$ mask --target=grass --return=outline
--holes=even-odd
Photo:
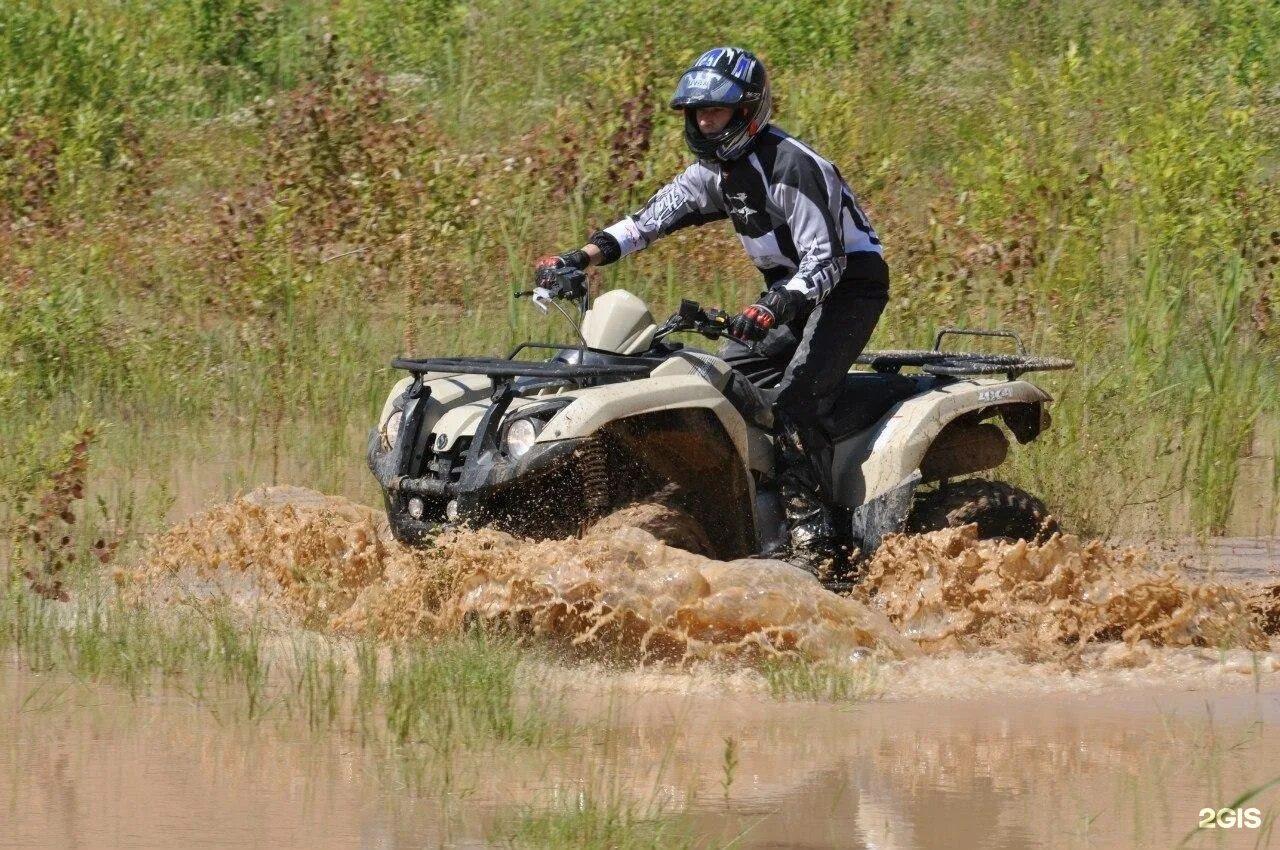
[[[293,479],[371,501],[358,444],[392,379],[384,365],[407,339],[425,353],[492,352],[548,330],[510,302],[535,255],[581,242],[586,232],[632,208],[685,159],[675,117],[654,104],[698,45],[725,40],[749,43],[769,59],[782,122],[836,159],[866,202],[888,246],[896,294],[873,346],[924,345],[939,324],[1002,325],[1020,329],[1034,349],[1078,358],[1078,371],[1040,378],[1057,397],[1054,428],[1035,446],[1015,452],[1006,475],[1038,492],[1080,531],[1225,532],[1243,495],[1276,504],[1276,466],[1270,496],[1239,491],[1240,455],[1276,412],[1278,265],[1276,70],[1280,17],[1269,5],[1216,0],[1135,10],[1096,2],[1038,9],[972,4],[756,4],[734,24],[689,21],[674,7],[651,3],[601,27],[572,0],[543,0],[516,11],[479,2],[199,0],[193,14],[135,0],[87,9],[65,4],[9,3],[0,14],[0,151],[0,257],[9,271],[0,294],[0,341],[15,354],[0,371],[0,433],[7,481],[85,413],[104,425],[94,486],[115,506],[130,497],[148,509],[138,523],[154,528],[177,485],[201,437],[235,446],[198,489],[210,498],[251,482]],[[601,285],[630,287],[662,314],[685,296],[732,307],[752,299],[760,283],[726,233],[714,227],[684,233],[601,274]],[[619,133],[623,113],[642,116],[636,134]]]
[[[476,776],[487,773],[494,758],[544,758],[563,752],[566,743],[586,733],[559,709],[556,696],[519,673],[527,654],[504,638],[475,631],[465,636],[380,645],[372,639],[336,640],[310,632],[266,628],[266,621],[223,602],[165,608],[131,606],[104,588],[95,593],[88,584],[76,586],[76,602],[63,602],[40,597],[15,578],[0,595],[0,653],[46,677],[22,702],[22,711],[39,713],[60,705],[66,679],[120,686],[134,701],[155,693],[179,693],[206,708],[219,723],[271,724],[291,736],[301,722],[314,734],[355,736],[385,782],[421,793],[431,790],[441,808],[445,831],[466,827],[448,820],[467,799]],[[592,769],[604,792],[587,794],[567,807],[509,806],[501,812],[489,840],[517,847],[685,847],[710,846],[692,831],[687,812],[631,799],[619,791],[615,766]],[[613,730],[606,728],[601,746],[607,751],[615,746]]]
[[[778,700],[805,700],[841,702],[862,699],[874,693],[877,674],[876,662],[869,660],[852,666],[793,659],[770,659],[763,663],[761,670],[771,695]]]
[[[432,762],[495,746],[536,748],[554,745],[565,733],[551,719],[551,697],[517,678],[522,654],[506,640],[477,633],[449,640],[424,641],[394,646],[384,664],[378,657],[386,652],[371,641],[341,642],[307,632],[282,634],[225,602],[157,609],[124,603],[105,590],[96,595],[82,590],[73,604],[44,600],[14,579],[0,595],[0,652],[11,653],[30,669],[119,685],[135,698],[159,688],[178,689],[215,711],[255,722],[271,716],[304,721],[312,731],[357,730],[369,742],[414,758],[430,753]]]
[[[621,850],[641,850],[649,848],[688,848],[712,846],[696,834],[684,818],[658,815],[645,815],[635,807],[616,803],[603,803],[586,797],[563,809],[530,809],[519,813],[497,828],[493,837],[504,846],[529,848],[610,848]]]

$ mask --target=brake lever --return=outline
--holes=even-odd
[[[543,287],[538,287],[532,290],[515,292],[515,298],[523,298],[527,297],[531,298],[535,305],[544,313],[548,312],[551,301],[551,299],[555,297],[551,291]]]
[[[548,313],[552,304],[552,300],[555,296],[550,290],[543,287],[536,287],[531,294],[531,298],[533,302],[544,314]]]

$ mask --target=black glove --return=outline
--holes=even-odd
[[[730,320],[728,332],[730,336],[743,341],[753,342],[762,340],[771,329],[788,322],[798,314],[807,301],[803,293],[781,287],[769,289],[755,304],[749,306]]]
[[[554,255],[541,258],[537,264],[538,269],[548,265],[555,267],[569,267],[584,271],[590,265],[590,259],[584,250],[577,249],[558,255]]]
[[[557,297],[571,298],[583,295],[587,292],[585,269],[589,264],[589,258],[583,250],[574,250],[558,256],[554,255],[541,258],[536,264],[535,281],[536,286],[547,290]]]

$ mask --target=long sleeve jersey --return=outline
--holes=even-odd
[[[684,227],[729,218],[749,256],[770,285],[801,291],[811,303],[821,302],[841,278],[850,252],[883,253],[880,240],[835,165],[780,129],[772,126],[762,132],[751,154],[729,163],[696,161],[659,190],[639,211],[604,229],[617,241],[623,256],[646,247],[659,238]]]

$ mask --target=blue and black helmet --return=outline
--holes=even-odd
[[[685,110],[685,139],[690,150],[701,159],[727,161],[740,157],[751,149],[759,132],[768,125],[771,111],[771,96],[765,68],[759,59],[748,51],[734,47],[715,47],[703,53],[681,77],[670,104],[671,108]],[[699,107],[733,107],[733,117],[721,132],[711,136],[704,135],[698,128],[695,112]]]

